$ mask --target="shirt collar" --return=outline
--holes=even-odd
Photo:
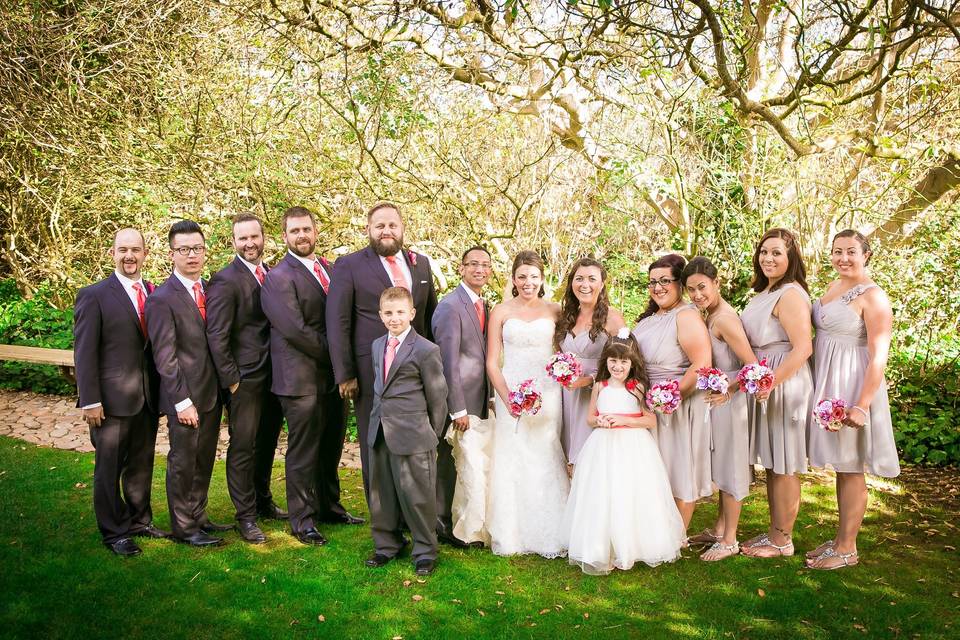
[[[131,279],[122,274],[117,270],[115,270],[115,274],[118,279],[123,286],[128,289],[132,288],[134,284],[139,284],[145,291],[145,287],[141,277],[136,280]]]
[[[314,264],[318,261],[314,255],[312,255],[309,257],[302,257],[288,250],[288,254],[295,258],[307,267],[312,273]]]
[[[471,303],[475,304],[478,300],[482,300],[482,298],[474,292],[471,288],[461,281],[460,285],[462,289],[466,292],[470,299]]]
[[[174,268],[173,274],[181,283],[188,292],[193,293],[193,288],[195,283],[200,282],[200,279],[194,280],[190,279],[185,276],[181,274]],[[204,289],[201,283],[201,291]]]
[[[237,253],[237,257],[254,275],[258,266],[262,266],[263,264],[262,260],[257,264],[252,263],[246,260],[241,256]]]
[[[399,341],[397,348],[401,346],[409,334],[413,326],[409,326],[403,333],[396,337]],[[394,336],[392,336],[388,333],[387,340]]]

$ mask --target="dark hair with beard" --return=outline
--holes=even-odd
[[[542,277],[544,273],[544,265],[542,260],[538,254],[533,251],[527,250],[519,252],[515,257],[512,268],[511,275],[513,277],[521,266],[535,266],[540,272]],[[543,298],[545,293],[542,281],[538,293],[538,297]],[[516,297],[520,294],[515,285],[511,289],[513,297]]]
[[[168,243],[171,249],[173,248],[173,241],[175,236],[179,235],[199,233],[205,241],[205,237],[201,228],[197,222],[190,220],[181,220],[172,225],[168,233]]]
[[[313,213],[305,207],[299,206],[295,206],[287,209],[284,213],[281,220],[281,229],[285,232],[287,229],[287,223],[290,218],[296,218],[309,217],[314,226],[316,226],[316,219]]]
[[[236,225],[245,222],[254,221],[258,223],[262,235],[264,235],[264,229],[263,224],[260,218],[251,212],[242,212],[233,217],[232,222],[232,230],[235,230]]]
[[[560,344],[575,325],[580,309],[580,303],[575,294],[573,284],[573,280],[578,270],[585,267],[597,267],[600,271],[602,286],[593,313],[589,335],[592,342],[605,330],[609,307],[609,302],[606,285],[607,279],[607,272],[602,263],[590,257],[585,257],[576,261],[571,267],[566,278],[566,285],[561,305],[561,312],[555,329],[554,340],[554,346],[556,350],[560,351]]]
[[[611,375],[607,367],[607,358],[630,360],[631,366],[626,382],[634,379],[640,387],[630,392],[643,404],[646,390],[649,386],[649,378],[641,352],[634,336],[630,334],[625,339],[614,336],[609,339],[602,350],[598,363],[598,370],[594,380],[599,383],[610,379]]]
[[[858,231],[851,229],[846,229],[839,232],[833,237],[832,244],[836,242],[837,239],[844,238],[853,238],[858,242],[865,257],[864,265],[868,266],[873,254],[869,242],[865,236]]]
[[[769,280],[760,267],[760,251],[765,241],[771,238],[780,238],[785,243],[788,259],[788,265],[784,275],[770,290],[776,290],[785,284],[795,282],[801,286],[803,290],[809,292],[805,278],[806,272],[802,257],[795,237],[789,230],[781,228],[776,228],[766,231],[757,244],[753,258],[753,265],[754,275],[751,286],[755,292],[763,292],[769,284]]]
[[[676,280],[676,284],[682,298],[682,287],[680,284],[682,273],[686,263],[685,259],[681,256],[677,254],[668,254],[652,262],[648,268],[648,274],[653,270],[659,268],[669,268],[671,272],[671,277]],[[655,302],[651,296],[645,309],[638,318],[638,322],[654,314],[660,310],[659,305]]]

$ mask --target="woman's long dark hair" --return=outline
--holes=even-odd
[[[649,388],[649,379],[643,358],[636,340],[631,333],[626,338],[612,337],[606,343],[599,358],[598,369],[595,379],[599,383],[610,379],[611,375],[607,367],[607,359],[612,358],[629,360],[631,364],[631,369],[626,381],[634,380],[641,388],[631,392],[643,403],[645,391]]]
[[[757,244],[753,258],[753,265],[754,275],[751,286],[755,292],[763,292],[769,284],[769,280],[762,272],[759,259],[761,247],[765,241],[771,238],[780,238],[786,246],[788,261],[787,269],[783,277],[770,290],[776,290],[785,284],[795,282],[801,286],[803,290],[810,293],[805,279],[806,271],[795,236],[789,230],[782,228],[775,228],[767,231]]]
[[[685,288],[689,277],[696,275],[703,275],[712,280],[717,280],[718,276],[718,271],[711,261],[705,257],[701,256],[697,256],[688,262],[684,268],[681,275],[681,285]]]
[[[681,296],[682,296],[682,287],[680,284],[682,273],[686,263],[685,259],[681,256],[677,254],[668,254],[652,262],[648,268],[648,275],[653,269],[662,268],[669,268],[671,271],[671,277],[675,279]],[[659,307],[652,297],[649,297],[647,306],[638,318],[638,322],[654,314],[659,311]]]
[[[585,257],[576,261],[571,267],[566,278],[566,285],[561,305],[560,316],[556,324],[554,339],[554,346],[559,352],[561,343],[569,332],[575,326],[580,309],[580,304],[573,290],[573,280],[578,270],[584,267],[597,267],[600,271],[602,285],[593,313],[589,336],[592,342],[605,330],[608,315],[609,303],[606,285],[607,279],[607,272],[602,263],[590,257]]]
[[[514,277],[521,266],[532,266],[538,269],[542,278],[544,275],[544,264],[541,258],[536,252],[529,250],[523,250],[516,255],[512,267],[511,276]],[[545,294],[543,281],[542,280],[538,293],[538,297],[542,298]],[[520,294],[514,284],[511,291],[514,298]]]

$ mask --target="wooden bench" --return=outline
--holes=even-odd
[[[75,366],[73,350],[56,349],[13,345],[0,345],[0,361],[14,361],[38,364],[45,364],[58,366],[61,373],[69,380],[75,383]]]

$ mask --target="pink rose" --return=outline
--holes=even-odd
[[[412,251],[409,251],[408,254],[409,259],[412,266],[416,266],[417,264],[417,254]]]
[[[837,405],[833,407],[831,414],[831,420],[841,421],[845,418],[845,408],[841,405]]]
[[[772,389],[773,383],[773,379],[769,376],[762,376],[757,382],[758,390],[762,392],[768,391]]]

